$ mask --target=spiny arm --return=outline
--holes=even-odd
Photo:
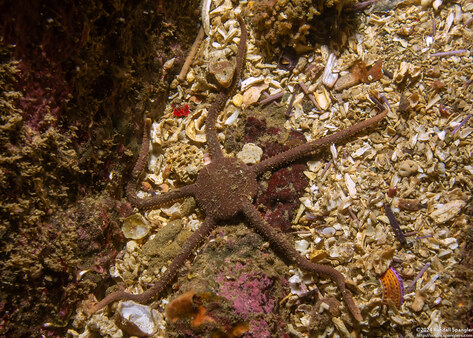
[[[276,248],[282,254],[303,269],[310,272],[323,274],[333,279],[337,284],[339,289],[350,312],[357,321],[361,321],[362,317],[360,312],[353,299],[350,293],[346,288],[344,276],[337,270],[329,266],[313,263],[301,256],[293,246],[279,233],[272,228],[261,216],[258,210],[249,201],[243,205],[243,212],[247,218],[255,228],[257,232],[261,234],[265,239],[269,241],[272,247]]]
[[[180,253],[175,257],[167,269],[161,277],[151,288],[140,294],[133,294],[123,291],[117,291],[110,294],[102,300],[94,305],[92,309],[89,312],[90,315],[94,313],[107,305],[119,300],[132,300],[141,303],[147,302],[162,291],[172,280],[180,268],[184,265],[186,260],[203,240],[208,237],[211,232],[216,226],[215,222],[211,218],[207,217],[197,231],[194,232],[185,243],[182,248]]]
[[[289,163],[318,150],[322,147],[330,145],[353,135],[382,120],[387,114],[389,110],[386,110],[381,113],[352,126],[331,135],[313,141],[288,150],[265,160],[254,165],[251,168],[256,175],[260,175],[268,170],[272,170],[284,164]]]

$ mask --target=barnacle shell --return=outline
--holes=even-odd
[[[399,175],[405,177],[410,176],[416,173],[417,173],[419,167],[417,163],[411,160],[406,160],[401,163],[399,167]]]
[[[129,239],[134,239],[136,240],[144,238],[148,233],[150,229],[150,225],[148,221],[140,214],[133,214],[125,219],[122,226],[122,231],[125,237]]]
[[[110,319],[102,315],[96,314],[90,318],[84,331],[79,337],[92,337],[96,336],[105,337],[105,336],[110,337],[124,337],[122,332],[113,319]]]
[[[175,144],[168,148],[170,153],[168,160],[171,164],[171,172],[177,175],[179,181],[189,184],[194,180],[200,170],[203,166],[203,154],[201,150],[194,145],[186,144]]]
[[[206,139],[204,128],[206,115],[207,115],[206,111],[202,110],[198,110],[197,112],[193,114],[190,120],[186,126],[186,134],[188,138],[195,142],[200,143],[205,143]]]
[[[136,303],[132,301],[126,301],[124,302],[120,302],[118,306],[118,317],[119,319],[118,324],[127,334],[141,337],[154,335],[158,329],[158,318],[159,316],[157,311],[147,306]]]

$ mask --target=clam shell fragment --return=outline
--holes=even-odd
[[[206,138],[204,128],[206,115],[206,111],[200,110],[193,115],[189,121],[186,126],[186,134],[188,138],[195,142],[200,143],[206,143]]]
[[[450,220],[456,216],[458,215],[461,210],[466,204],[466,202],[462,200],[453,200],[443,205],[437,209],[430,213],[430,217],[437,223],[444,223]]]
[[[152,336],[158,331],[158,312],[150,307],[136,303],[132,301],[126,301],[124,302],[120,302],[118,306],[118,318],[119,316],[118,326],[128,334],[140,337]]]
[[[122,231],[124,235],[127,239],[131,239],[138,240],[144,238],[148,233],[150,229],[150,225],[148,221],[140,214],[135,214],[126,218],[122,226]]]

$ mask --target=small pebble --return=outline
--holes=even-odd
[[[413,175],[417,173],[419,167],[417,163],[414,161],[410,160],[406,160],[402,162],[401,161],[399,168],[399,175],[403,177],[407,177]]]
[[[239,94],[237,94],[232,98],[232,102],[236,107],[240,107],[242,105],[243,101],[243,95],[242,95],[238,93]]]
[[[400,210],[410,211],[413,212],[420,210],[420,209],[426,207],[416,200],[410,199],[400,199],[398,203],[398,206]]]

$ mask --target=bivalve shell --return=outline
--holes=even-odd
[[[132,301],[126,301],[124,302],[120,302],[118,306],[118,326],[128,334],[140,337],[145,337],[154,335],[158,329],[158,318],[159,316],[157,311],[147,306],[136,303]]]
[[[203,110],[199,110],[193,115],[189,121],[186,126],[186,134],[188,138],[195,142],[200,143],[205,143],[206,139],[204,128],[206,115]]]
[[[268,88],[268,84],[264,83],[261,84],[256,86],[253,86],[248,89],[243,93],[243,97],[242,102],[245,108],[257,102],[258,101],[262,91],[266,90]]]
[[[327,91],[325,88],[320,89],[322,90],[317,90],[314,94],[315,99],[319,105],[322,110],[326,110],[330,107],[331,103],[331,100]]]
[[[144,238],[148,233],[150,229],[150,224],[142,215],[138,214],[133,214],[125,219],[122,226],[122,231],[124,235],[127,239],[131,239],[138,240]]]

